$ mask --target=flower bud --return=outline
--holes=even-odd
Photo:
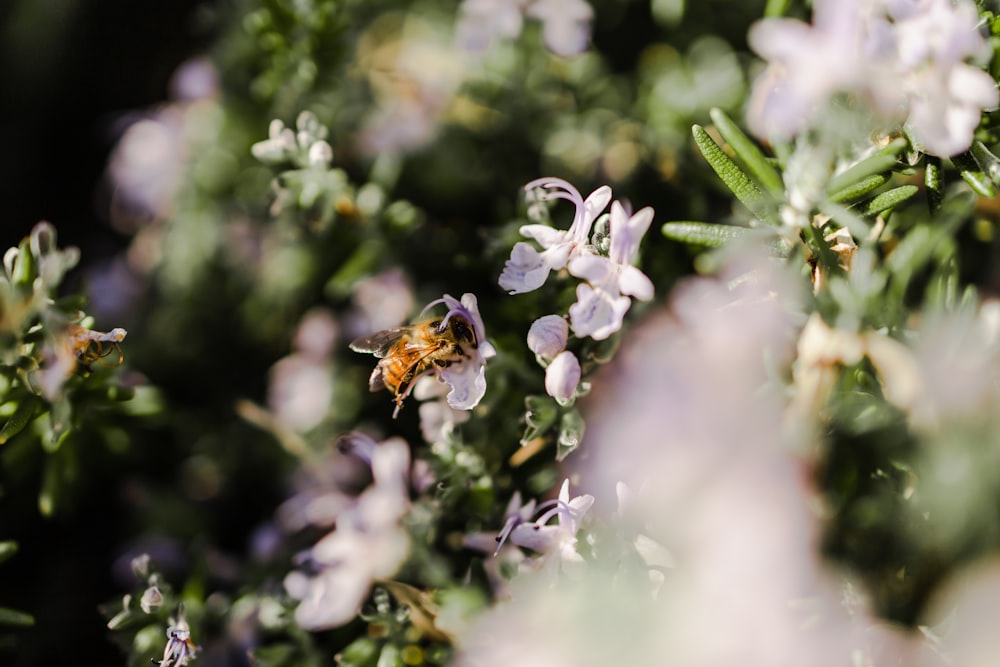
[[[542,359],[551,359],[560,353],[566,346],[568,335],[568,325],[565,319],[558,315],[547,315],[538,319],[531,325],[527,337],[528,348]]]
[[[575,355],[569,351],[563,351],[556,356],[546,370],[545,379],[545,386],[546,392],[561,404],[565,404],[573,398],[581,378],[581,367]]]

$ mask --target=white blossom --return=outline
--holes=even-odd
[[[573,400],[581,378],[581,366],[575,354],[568,350],[564,350],[558,354],[546,368],[545,377],[545,387],[547,394],[556,399],[562,406]]]
[[[356,616],[373,580],[392,576],[407,556],[410,541],[398,522],[409,509],[408,482],[410,466],[409,447],[405,441],[395,438],[379,443],[361,434],[355,434],[345,443],[345,448],[370,464],[373,482],[354,502],[337,516],[335,530],[321,539],[309,550],[306,561],[316,573],[294,572],[286,577],[285,586],[289,594],[300,601],[295,613],[296,622],[305,629],[315,630],[336,627],[348,622]]]
[[[654,213],[652,208],[647,207],[630,216],[617,200],[611,207],[610,233],[611,237],[609,257],[604,257],[594,254],[581,255],[572,259],[569,264],[569,270],[572,275],[585,279],[590,284],[580,284],[577,289],[577,302],[571,306],[569,312],[574,333],[579,336],[589,336],[602,341],[621,328],[624,316],[631,304],[630,295],[646,302],[652,298],[654,289],[651,281],[643,272],[631,264],[638,252],[639,245],[652,220]]]
[[[604,210],[611,198],[611,189],[607,186],[599,187],[584,200],[578,190],[563,179],[547,177],[532,181],[525,186],[526,191],[531,192],[537,188],[544,191],[539,197],[542,201],[554,199],[566,199],[576,206],[573,222],[568,230],[558,230],[543,224],[524,225],[519,229],[522,235],[535,240],[542,248],[541,253],[527,242],[516,243],[499,279],[499,285],[512,294],[532,291],[543,285],[550,271],[564,268],[572,258],[585,253],[592,225]]]
[[[510,532],[510,540],[515,544],[543,554],[544,560],[550,563],[558,563],[558,567],[561,572],[572,579],[578,579],[584,575],[586,563],[577,549],[577,536],[582,520],[594,502],[594,496],[587,494],[570,498],[569,493],[569,482],[567,478],[561,487],[558,500],[553,503],[553,507],[547,510],[532,523],[519,523]],[[555,524],[547,523],[553,518],[557,519]]]
[[[564,317],[552,314],[544,316],[534,321],[529,329],[527,340],[528,347],[540,360],[550,360],[564,350],[567,344],[569,327]]]

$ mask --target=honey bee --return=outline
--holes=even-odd
[[[357,339],[350,344],[351,349],[358,352],[374,354],[379,360],[369,379],[370,391],[378,391],[384,387],[394,395],[396,407],[393,414],[395,418],[417,379],[429,373],[438,371],[471,356],[467,349],[478,349],[478,342],[473,325],[464,316],[453,314],[444,321],[440,318],[430,319],[410,325],[378,332],[370,336]]]
[[[107,333],[91,330],[75,324],[70,324],[67,331],[67,345],[72,353],[78,358],[83,365],[88,367],[96,361],[105,366],[120,365],[124,359],[120,344],[126,336],[127,332],[121,328],[116,328]],[[113,351],[117,351],[117,362],[111,364],[104,361]]]

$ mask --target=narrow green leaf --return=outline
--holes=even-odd
[[[727,156],[721,148],[701,126],[693,125],[692,132],[696,143],[705,158],[719,177],[733,193],[755,216],[769,224],[776,226],[780,224],[775,211],[759,188],[735,162]]]
[[[581,443],[585,429],[585,423],[579,411],[574,408],[563,414],[560,424],[560,431],[557,443],[556,461],[561,461],[578,448]]]
[[[520,441],[522,445],[544,434],[553,426],[559,414],[559,408],[553,399],[547,396],[529,395],[525,399],[526,410],[525,415],[526,429]]]
[[[836,203],[849,202],[859,199],[887,182],[889,178],[884,174],[881,173],[868,176],[859,181],[848,186],[828,196],[829,201]]]
[[[963,178],[976,193],[983,197],[990,198],[996,195],[996,191],[992,182],[969,151],[960,155],[953,156],[951,160],[955,167],[959,169]]]
[[[21,431],[30,423],[34,416],[36,408],[39,404],[38,400],[32,397],[25,397],[18,406],[14,413],[8,419],[0,430],[0,445],[4,444]]]
[[[903,151],[907,145],[907,140],[900,138],[889,143],[886,147],[835,176],[830,181],[827,188],[827,193],[838,193],[848,187],[872,175],[888,171],[896,164],[899,153]]]
[[[780,174],[771,165],[767,158],[754,142],[721,110],[717,108],[711,108],[710,113],[712,120],[720,134],[752,174],[776,200],[783,197],[785,188]]]
[[[924,181],[925,187],[927,194],[929,207],[932,213],[939,210],[944,196],[943,192],[944,184],[941,159],[937,157],[928,155],[926,159]]]
[[[26,627],[34,625],[35,621],[33,616],[27,613],[3,607],[0,607],[0,625],[10,625]]]
[[[913,185],[903,185],[883,192],[871,199],[865,206],[864,213],[871,216],[876,215],[894,207],[915,195],[918,191],[918,187]]]
[[[16,554],[18,550],[18,545],[16,541],[8,540],[0,542],[0,563],[4,562]]]
[[[663,235],[668,238],[677,241],[694,245],[710,247],[722,247],[733,241],[744,238],[750,229],[742,227],[694,221],[675,221],[665,223],[661,229]]]
[[[986,173],[994,184],[1000,185],[1000,159],[995,155],[980,141],[975,141],[971,149],[973,156],[978,164]]]

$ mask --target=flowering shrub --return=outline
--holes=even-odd
[[[92,273],[89,317],[67,273],[86,258],[56,245],[55,226],[43,222],[5,256],[0,285],[0,498],[19,519],[0,533],[1,622],[25,645],[8,652],[16,664],[42,664],[56,657],[19,625],[59,634],[56,622],[40,581],[64,581],[69,557],[46,549],[37,526],[81,524],[110,583],[69,610],[89,629],[97,603],[128,664],[386,667],[390,665],[982,665],[994,655],[998,550],[1000,316],[995,294],[999,17],[970,0],[768,2],[763,17],[750,2],[706,8],[695,3],[467,0],[448,10],[434,3],[248,1],[220,7],[216,47],[182,69],[185,94],[125,130],[107,168],[117,192],[107,216],[131,241],[114,274]]]

